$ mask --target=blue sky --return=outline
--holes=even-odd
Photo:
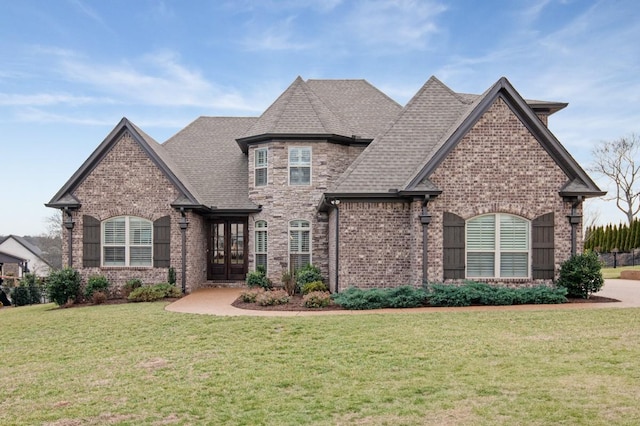
[[[0,212],[0,234],[37,235],[45,231],[47,218],[56,212],[44,206],[124,115],[161,143],[199,116],[258,116],[296,78],[364,78],[404,105],[432,74],[457,92],[481,93],[504,75],[525,98],[568,102],[570,106],[550,118],[550,128],[583,167],[590,166],[592,145],[640,131],[640,3],[636,0],[607,1],[553,0],[453,1],[245,0],[221,1],[95,0],[0,0],[0,149],[2,197]],[[603,223],[623,220],[613,203],[597,202],[588,206],[586,215]],[[603,189],[608,189],[603,180],[596,179]]]

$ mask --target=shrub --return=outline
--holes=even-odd
[[[132,279],[128,280],[122,288],[122,297],[124,298],[128,298],[132,291],[138,288],[142,287],[143,284],[141,279],[137,278]]]
[[[41,289],[42,281],[36,276],[32,274],[25,274],[17,286],[11,290],[11,300],[15,306],[22,306],[36,304],[41,304]]]
[[[100,291],[94,291],[92,294],[91,299],[93,304],[98,305],[103,303],[107,300],[107,296],[104,292]]]
[[[149,302],[158,300],[163,299],[165,294],[164,290],[160,289],[155,286],[144,286],[137,288],[130,293],[127,300],[134,302]]]
[[[327,291],[311,291],[303,296],[303,303],[305,307],[310,308],[320,308],[325,307],[330,305],[332,301],[330,293]]]
[[[31,300],[28,288],[22,285],[18,285],[12,289],[10,294],[12,303],[16,306],[24,306],[29,305]]]
[[[305,295],[311,292],[327,292],[328,290],[327,286],[321,281],[314,281],[309,283],[304,284],[301,288],[301,292],[304,296]]]
[[[128,300],[135,302],[147,302],[154,301],[169,297],[170,298],[180,297],[182,292],[174,285],[167,283],[160,283],[150,286],[143,286],[135,289],[128,295]]]
[[[290,272],[286,269],[284,269],[281,278],[283,286],[286,292],[292,297],[295,293],[296,289],[296,283],[294,278]]]
[[[89,278],[85,287],[85,297],[87,300],[91,300],[94,292],[98,291],[103,293],[106,297],[108,294],[108,289],[110,284],[106,277],[102,275],[94,275]]]
[[[536,287],[526,288],[520,289],[516,294],[514,304],[558,304],[567,302],[566,298],[567,292],[566,288],[562,287],[551,288],[544,286],[538,286]]]
[[[417,289],[410,286],[401,286],[401,287],[382,289],[373,289],[365,290],[354,288],[350,288],[342,292],[332,296],[334,301],[346,309],[355,310],[390,308],[408,308],[424,306],[427,299],[427,294],[425,290],[421,289]]]
[[[437,284],[430,285],[428,296],[429,304],[433,306],[443,306],[454,307],[476,305],[503,305],[526,304],[539,304],[562,303],[566,302],[566,290],[561,288],[554,288],[542,286],[527,288],[511,288],[494,286],[484,283],[472,282],[468,282],[460,286],[453,285]]]
[[[264,267],[258,267],[256,271],[250,272],[247,275],[246,279],[246,283],[250,288],[259,287],[268,290],[272,288],[272,284],[270,280],[266,276],[266,272]]]
[[[168,283],[174,285],[176,284],[176,275],[175,268],[173,267],[169,267],[168,272]]]
[[[568,297],[578,297],[587,299],[591,294],[600,290],[604,284],[604,281],[601,270],[601,263],[594,252],[588,252],[583,254],[575,255],[570,258],[561,265],[557,286],[566,288]]]
[[[52,272],[48,278],[48,284],[47,288],[49,299],[58,305],[63,306],[71,300],[75,301],[78,297],[80,290],[81,280],[79,272],[69,267]]]
[[[159,283],[154,285],[154,287],[163,292],[164,296],[162,297],[173,298],[177,298],[182,296],[180,289],[176,286],[172,284],[168,283]]]
[[[259,294],[264,292],[265,290],[261,288],[252,288],[254,289],[245,290],[241,292],[240,297],[243,302],[248,303],[255,303],[256,299]]]
[[[268,306],[285,304],[289,302],[289,296],[285,290],[271,290],[259,293],[256,298],[256,303],[262,306]]]
[[[312,282],[319,281],[323,281],[320,271],[319,267],[309,264],[308,264],[302,268],[297,270],[295,274],[295,279],[298,290],[301,290],[304,285]]]
[[[410,308],[424,306],[427,300],[427,292],[423,289],[419,289],[409,286],[401,286],[401,287],[386,289],[386,307],[393,308]]]

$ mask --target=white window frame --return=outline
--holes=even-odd
[[[105,220],[101,222],[101,265],[104,267],[153,267],[153,222],[143,218],[135,216],[117,216]],[[107,242],[106,233],[107,224],[117,221],[124,221],[125,226],[124,233],[124,242]],[[132,222],[139,222],[148,226],[142,231],[148,231],[148,239],[143,243],[132,241]],[[105,248],[114,247],[114,248],[123,247],[125,256],[123,262],[107,262],[105,259]],[[137,264],[131,264],[131,248],[149,248],[149,258],[148,262]]]
[[[303,219],[295,219],[288,222],[288,237],[289,235],[288,250],[289,253],[288,258],[289,270],[292,271],[291,256],[294,255],[308,255],[309,259],[308,263],[312,265],[312,237],[311,222]],[[294,239],[293,234],[295,232],[299,232],[299,241],[302,241],[302,232],[308,232],[308,251],[299,250],[297,251],[292,251],[292,244]]]
[[[265,260],[264,265],[266,271],[268,271],[268,223],[263,220],[257,220],[254,225],[254,247],[255,269],[257,269],[259,265],[258,260],[258,255],[263,255]],[[264,233],[264,247],[260,247],[259,241],[260,243],[259,233]]]
[[[532,230],[531,223],[528,219],[515,215],[504,213],[492,213],[473,217],[466,221],[465,232],[465,274],[468,279],[531,279],[532,260],[531,239]],[[469,223],[475,219],[490,217],[491,215],[494,219],[494,237],[493,248],[479,249],[469,249]],[[502,235],[502,218],[515,218],[521,223],[526,225],[525,232],[525,240],[521,247],[502,247],[501,237]],[[481,276],[469,274],[468,269],[470,253],[490,253],[494,255],[493,276]],[[526,252],[526,274],[517,276],[505,275],[503,276],[501,272],[501,264],[503,255],[510,254],[521,254]]]
[[[254,185],[257,187],[267,186],[268,182],[268,148],[258,148],[254,150]],[[258,174],[260,170],[264,170],[264,183],[258,183]],[[265,161],[259,161],[262,159]],[[264,155],[262,158],[262,153]]]
[[[288,154],[288,182],[290,186],[310,186],[313,180],[312,177],[312,165],[313,159],[312,148],[309,146],[295,146],[289,147]],[[299,183],[291,183],[291,174],[292,168],[307,168],[308,166],[309,172],[309,182]],[[309,151],[309,159],[308,163],[300,161],[298,162],[292,162],[292,152],[297,151]],[[301,158],[300,154],[298,157]]]

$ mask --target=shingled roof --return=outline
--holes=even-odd
[[[243,154],[236,143],[235,138],[242,134],[256,122],[257,118],[237,117],[200,117],[164,143],[163,147],[172,158],[174,162],[198,193],[198,201],[204,206],[215,209],[236,210],[256,210],[258,207],[248,199],[248,171],[247,156]]]
[[[433,151],[435,146],[441,142],[442,137],[463,114],[470,109],[472,102],[458,95],[434,77],[431,77],[409,102],[386,133],[374,140],[346,171],[329,193],[361,193],[382,194],[405,189],[406,183],[423,159],[425,154]]]
[[[364,80],[310,80],[306,82],[298,76],[293,82],[242,136],[238,137],[238,143],[243,152],[247,152],[249,143],[279,137],[312,137],[343,138],[369,142],[386,128],[401,110],[401,106]]]
[[[566,174],[569,181],[559,194],[569,196],[599,196],[604,194],[535,114],[529,102],[550,111],[567,105],[554,102],[526,101],[517,93],[506,78],[502,78],[481,95],[456,94],[436,78],[432,76],[412,99],[398,116],[387,132],[375,139],[336,182],[328,192],[330,196],[339,195],[377,196],[410,192],[437,193],[441,190],[428,180],[433,171],[499,95],[503,97],[530,129],[540,143]]]

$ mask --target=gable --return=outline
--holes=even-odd
[[[478,119],[462,138],[455,144],[431,174],[428,180],[443,190],[443,197],[450,191],[457,197],[484,204],[499,200],[517,202],[526,205],[532,199],[551,196],[555,198],[568,179],[564,171],[542,146],[536,137],[511,108],[503,98],[498,97]]]
[[[90,156],[57,193],[46,206],[57,208],[80,208],[81,202],[75,194],[76,190],[103,160],[123,137],[130,138],[132,142],[138,145],[138,149],[143,153],[147,160],[151,161],[177,191],[178,195],[173,201],[181,200],[185,206],[194,206],[198,204],[196,192],[181,175],[180,170],[176,167],[160,145],[125,118],[120,122]],[[106,172],[105,176],[114,181],[117,176]],[[124,177],[133,178],[134,174]]]
[[[502,99],[512,112],[564,173],[567,178],[562,188],[558,190],[561,196],[576,196],[587,197],[600,196],[604,194],[550,131],[540,120],[522,97],[516,92],[507,79],[503,77],[474,103],[473,108],[468,111],[461,121],[451,128],[451,133],[441,140],[433,153],[429,155],[419,170],[407,184],[407,189],[411,190],[420,185],[424,185],[429,182],[429,177],[465,135],[475,124],[491,107],[497,99]],[[563,189],[569,186],[576,188],[584,188],[581,192],[568,192]],[[503,129],[504,135],[508,135],[509,129]]]
[[[447,131],[464,113],[469,108],[470,102],[456,94],[434,77],[431,77],[409,102],[386,132],[374,140],[347,170],[330,192],[335,193],[369,193],[382,194],[405,189],[406,181],[413,177],[415,170],[422,164],[423,160],[439,143],[442,137]]]
[[[109,211],[114,212],[108,216],[123,214],[131,214],[137,211],[144,211],[145,206],[153,205],[160,199],[169,208],[171,203],[179,196],[179,192],[156,164],[151,159],[129,132],[123,132],[116,141],[78,185],[74,190],[73,194],[89,211],[94,210],[97,205],[103,206],[107,205]]]

